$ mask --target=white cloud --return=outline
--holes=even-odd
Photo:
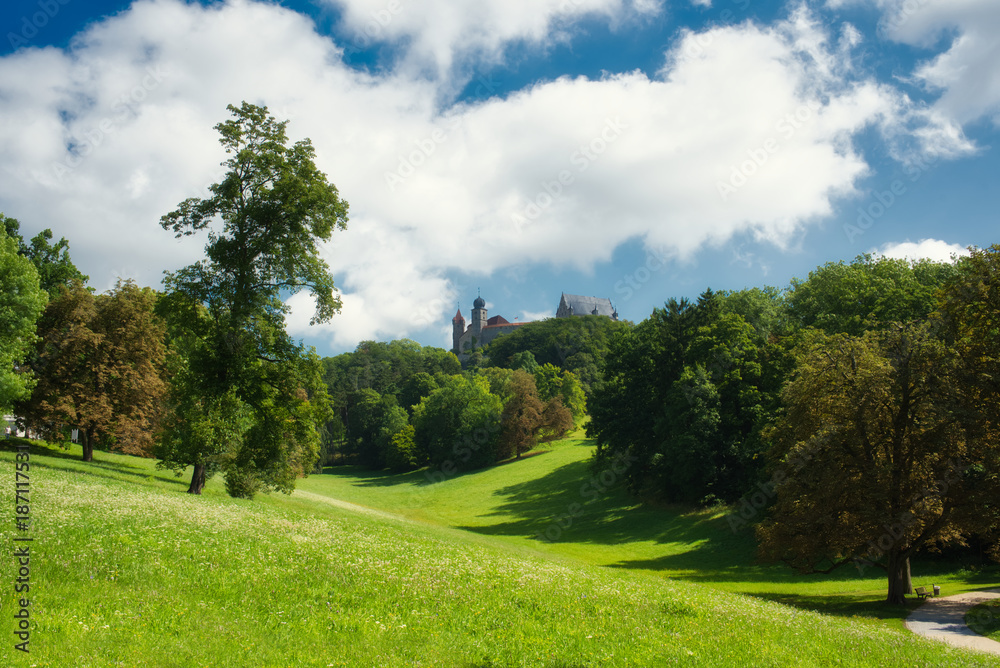
[[[584,16],[599,16],[609,21],[612,26],[660,13],[664,0],[418,0],[327,0],[343,10],[343,23],[353,43],[362,49],[376,42],[395,42],[403,51],[401,58],[402,67],[413,73],[424,72],[443,79],[452,74],[457,63],[471,59],[489,62],[500,62],[508,46],[520,42],[543,48],[567,38],[573,22]]]
[[[944,241],[935,239],[923,239],[916,243],[909,241],[885,244],[881,249],[869,251],[874,255],[891,258],[915,260],[929,259],[938,262],[951,262],[955,256],[966,256],[970,254],[967,248],[959,244],[950,244]]]
[[[931,91],[941,94],[934,106],[935,111],[962,124],[985,117],[1000,125],[1000,41],[996,37],[1000,30],[1000,4],[994,0],[879,0],[885,14],[881,29],[886,36],[896,41],[921,47],[930,47],[943,37],[951,42],[948,50],[922,64],[914,74]]]
[[[849,61],[855,37],[831,39],[804,9],[770,29],[749,23],[681,35],[657,76],[622,72],[599,80],[563,78],[479,103],[439,109],[442,82],[414,75],[408,67],[374,76],[343,66],[340,47],[315,33],[308,19],[275,5],[238,0],[208,7],[171,0],[144,0],[79,37],[70,51],[26,50],[0,60],[0,209],[29,226],[50,227],[71,240],[73,256],[101,290],[123,273],[155,285],[162,269],[176,269],[200,257],[204,239],[175,240],[157,226],[158,218],[217,179],[223,154],[212,126],[226,118],[226,103],[266,103],[280,118],[289,118],[292,138],[312,137],[320,166],[352,205],[349,230],[336,234],[326,253],[344,293],[344,313],[321,330],[341,349],[364,339],[405,336],[450,321],[458,291],[447,279],[449,272],[484,274],[512,266],[543,264],[589,269],[628,239],[640,238],[660,252],[680,258],[744,232],[783,246],[809,223],[832,214],[836,198],[850,194],[869,166],[853,145],[855,135],[876,126],[891,140],[922,132],[944,152],[963,150],[961,131],[887,86],[854,77]],[[470,50],[497,55],[510,40],[546,41],[579,13],[627,14],[654,11],[660,3],[581,0],[569,16],[552,0],[527,13],[521,3],[462,3],[443,27],[431,20],[445,13],[443,0],[426,7],[408,4],[386,27],[408,37],[438,66]],[[294,298],[288,327],[299,337],[308,332],[309,299]],[[358,22],[377,4],[350,2]],[[478,37],[462,32],[470,24],[486,26]]]

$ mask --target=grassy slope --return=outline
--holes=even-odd
[[[71,666],[327,666],[466,665],[470,666],[699,665],[723,666],[900,665],[997,665],[985,657],[948,649],[902,632],[803,611],[682,582],[530,554],[530,546],[513,547],[493,537],[343,509],[308,497],[272,496],[249,502],[228,499],[214,480],[200,499],[183,494],[186,483],[154,469],[150,461],[97,453],[99,461],[88,465],[63,456],[44,456],[37,450],[32,459],[32,611],[34,623],[30,658],[12,650],[12,587],[2,587],[0,665]],[[0,466],[11,482],[0,486],[0,504],[13,506],[13,453],[2,452]],[[10,584],[15,566],[9,556],[0,560],[0,577]],[[13,544],[8,523],[3,526],[3,545]]]
[[[430,484],[424,471],[395,476],[353,467],[332,468],[333,475],[313,476],[300,482],[300,489],[390,511],[409,518],[499,537],[509,544],[587,563],[648,572],[835,614],[885,619],[897,629],[917,601],[907,606],[888,607],[883,604],[886,588],[885,573],[873,568],[860,575],[854,567],[845,567],[828,576],[801,576],[782,566],[755,564],[752,530],[733,531],[723,512],[670,508],[653,508],[639,504],[617,485],[598,493],[589,460],[594,446],[579,434],[547,452],[516,462]],[[917,560],[912,564],[915,584],[940,584],[945,595],[1000,585],[1000,569],[979,572],[964,570],[961,565]]]
[[[972,630],[993,640],[1000,642],[1000,599],[993,599],[993,600],[977,605],[972,608],[966,613],[965,620]]]

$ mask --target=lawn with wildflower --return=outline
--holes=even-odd
[[[16,536],[31,536],[31,654],[14,651],[14,533],[9,522],[3,526],[2,591],[0,666],[130,667],[451,666],[659,666],[663,665],[752,666],[981,666],[996,665],[995,659],[938,645],[906,633],[624,569],[604,568],[519,547],[496,537],[347,508],[309,495],[259,497],[251,502],[227,498],[214,480],[201,498],[185,495],[186,481],[155,469],[152,461],[97,453],[89,465],[55,450],[35,445],[30,459],[32,528]],[[0,464],[9,481],[0,486],[0,503],[14,509],[14,452],[3,451]]]
[[[694,582],[821,612],[856,618],[903,629],[903,620],[919,602],[914,596],[906,606],[885,606],[886,584],[885,572],[872,567],[860,572],[850,565],[828,575],[801,575],[784,566],[757,564],[751,522],[759,517],[751,504],[738,504],[735,508],[695,509],[688,507],[652,507],[638,502],[624,490],[614,466],[592,468],[593,443],[580,433],[522,460],[476,472],[450,476],[427,470],[399,475],[353,467],[337,467],[299,482],[299,490],[390,512],[422,522],[463,529],[502,541],[511,547],[579,562]],[[1000,586],[1000,569],[979,564],[937,560],[920,555],[912,563],[914,586],[938,584],[946,595]]]

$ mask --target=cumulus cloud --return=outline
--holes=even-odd
[[[396,44],[400,51],[399,65],[412,73],[428,73],[442,79],[455,74],[455,64],[461,60],[466,67],[470,59],[492,63],[500,61],[511,44],[524,43],[543,48],[557,42],[566,40],[574,22],[585,16],[596,16],[611,22],[613,26],[658,14],[662,11],[663,0],[419,0],[327,0],[342,10],[344,26],[351,41],[357,47],[365,48],[379,41]]]
[[[962,124],[982,118],[987,118],[1000,125],[1000,69],[996,66],[1000,59],[1000,41],[995,37],[1000,31],[1000,2],[988,0],[879,0],[885,15],[879,31],[889,39],[920,47],[932,47],[938,40],[947,39],[951,44],[946,51],[924,62],[914,74],[930,91],[941,94],[934,106],[935,111]]]
[[[917,242],[908,241],[903,242],[886,244],[879,249],[874,249],[870,252],[875,255],[891,258],[915,260],[929,259],[938,262],[951,262],[957,257],[968,256],[969,252],[967,248],[959,244],[951,244],[941,240],[933,239],[924,239]]]
[[[638,238],[665,256],[689,257],[700,248],[746,233],[783,246],[811,222],[830,215],[838,198],[851,194],[869,168],[853,142],[858,134],[875,127],[891,141],[916,133],[934,139],[942,152],[963,150],[960,128],[883,84],[855,76],[850,60],[858,37],[846,28],[831,37],[804,8],[770,28],[751,23],[680,34],[656,75],[625,71],[597,79],[565,77],[479,102],[440,107],[442,81],[402,67],[373,75],[344,66],[342,45],[316,34],[307,18],[273,4],[236,0],[207,7],[173,0],[142,0],[121,14],[92,25],[68,50],[28,49],[0,60],[0,210],[70,238],[76,260],[102,290],[123,273],[156,285],[161,270],[178,268],[201,256],[204,239],[175,240],[156,225],[160,216],[218,179],[223,154],[212,126],[225,119],[227,103],[266,103],[278,117],[289,119],[292,138],[312,137],[320,165],[351,205],[349,230],[336,235],[324,252],[343,291],[344,314],[320,330],[341,350],[363,339],[404,336],[449,322],[458,293],[448,274],[478,275],[532,263],[589,269],[626,241]],[[449,69],[459,53],[499,54],[511,41],[555,39],[574,16],[595,14],[614,21],[659,10],[660,3],[592,0],[531,3],[532,13],[516,2],[431,3],[425,8],[398,1],[399,11],[383,29],[411,44],[414,60]],[[294,297],[288,326],[295,335],[308,334],[309,298]],[[347,20],[358,23],[382,4],[345,0]],[[446,26],[432,20],[448,13],[454,12]]]

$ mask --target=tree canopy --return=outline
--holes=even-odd
[[[781,395],[786,409],[771,431],[777,472],[797,461],[796,470],[781,473],[770,520],[759,527],[763,555],[784,560],[802,571],[829,569],[851,563],[861,567],[878,566],[888,573],[887,602],[899,604],[910,590],[910,561],[918,549],[961,544],[974,532],[989,527],[984,518],[1000,493],[996,473],[1000,468],[1000,445],[973,437],[967,426],[975,423],[976,403],[960,380],[958,354],[933,335],[925,322],[868,332],[859,337],[818,335],[801,350],[797,370]]]
[[[210,197],[188,199],[161,219],[161,226],[181,237],[208,229],[206,259],[167,275],[164,282],[171,294],[168,311],[179,335],[200,340],[188,347],[185,392],[194,414],[206,416],[228,414],[246,416],[246,429],[229,429],[226,452],[211,454],[214,461],[225,469],[230,494],[251,497],[257,489],[293,489],[295,476],[312,469],[319,451],[319,428],[328,418],[328,400],[319,359],[291,341],[283,326],[288,307],[283,299],[306,288],[317,303],[312,323],[327,322],[341,306],[327,265],[320,255],[320,243],[328,241],[335,229],[346,229],[348,205],[314,163],[315,152],[308,138],[288,146],[287,121],[277,121],[266,108],[245,103],[227,107],[233,118],[215,126],[229,158],[222,165],[228,169],[222,181],[209,187]],[[174,423],[165,441],[176,446],[162,451],[165,466],[195,466],[191,491],[200,494],[209,465],[196,446],[199,441]]]
[[[43,230],[26,243],[20,235],[20,222],[0,214],[0,221],[8,236],[17,242],[17,252],[31,261],[38,272],[40,286],[53,298],[57,295],[60,286],[70,287],[76,282],[86,284],[88,277],[80,272],[71,259],[69,253],[69,243],[64,237],[52,245],[53,234],[50,229]]]
[[[601,384],[604,362],[615,334],[631,329],[631,323],[612,320],[606,317],[589,315],[566,318],[553,318],[523,324],[511,333],[497,338],[486,347],[485,352],[491,365],[509,368],[525,368],[531,365],[524,354],[529,352],[538,365],[550,364],[574,373],[588,397]]]
[[[164,378],[165,346],[165,327],[154,311],[157,295],[150,288],[141,288],[129,281],[119,281],[109,293],[95,296],[79,282],[70,287],[60,286],[56,297],[49,302],[38,322],[38,338],[33,364],[38,381],[29,398],[18,404],[19,415],[37,430],[61,441],[68,440],[68,430],[78,428],[85,461],[92,461],[94,448],[98,443],[128,454],[147,455],[151,453],[154,433],[159,425],[166,386]]]
[[[22,363],[31,352],[35,340],[36,322],[47,301],[46,293],[40,288],[38,274],[32,263],[18,253],[17,241],[7,235],[6,231],[0,229],[0,410],[9,411],[13,403],[28,396],[34,384],[33,377],[22,368]]]
[[[806,280],[793,279],[788,299],[790,315],[803,327],[815,327],[829,334],[840,333],[859,335],[870,329],[879,328],[888,323],[926,319],[937,306],[936,294],[956,272],[955,265],[927,260],[917,261],[879,257],[863,254],[850,263],[828,263],[811,272]]]
[[[780,296],[774,291],[757,291],[736,293],[705,292],[696,303],[672,299],[632,330],[621,332],[613,341],[606,363],[604,383],[588,403],[591,415],[587,433],[598,440],[598,457],[611,458],[627,453],[637,462],[625,475],[633,492],[672,501],[703,502],[736,500],[753,484],[760,472],[764,445],[759,433],[777,408],[778,393],[789,366],[786,349],[773,338],[782,326]]]

